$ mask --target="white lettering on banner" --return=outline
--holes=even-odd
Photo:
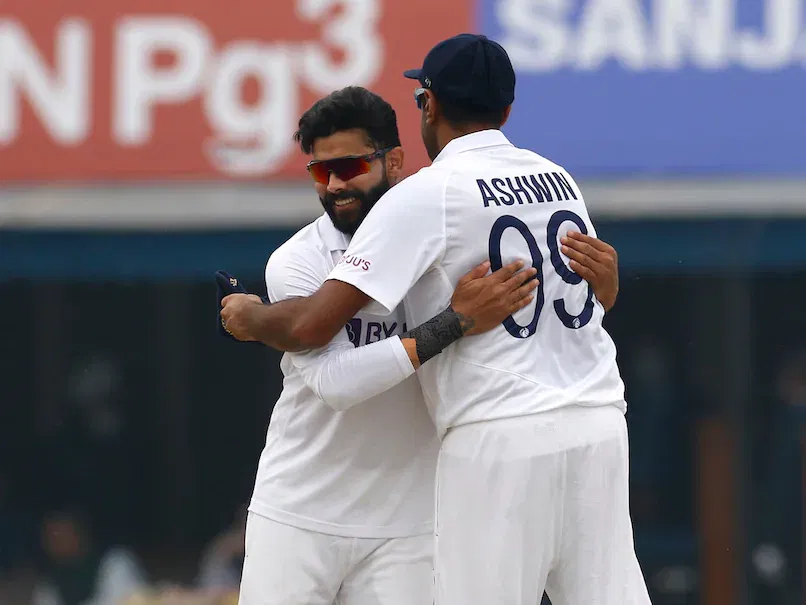
[[[201,88],[206,66],[212,47],[212,42],[206,30],[198,23],[190,19],[153,17],[149,18],[126,18],[118,25],[116,39],[116,82],[114,87],[113,136],[120,145],[138,146],[147,142],[153,134],[153,109],[157,103],[178,103],[187,101],[197,95]],[[171,68],[153,67],[154,56],[161,51],[168,51],[176,60]]]
[[[495,3],[496,17],[505,31],[501,42],[506,48],[514,64],[519,68],[530,71],[552,71],[561,67],[565,59],[566,50],[570,45],[571,30],[566,21],[572,7],[572,0],[500,0]]]
[[[753,8],[751,0],[482,0],[494,3],[495,16],[502,30],[501,41],[510,53],[516,68],[525,71],[546,72],[564,69],[587,71],[599,69],[612,62],[629,71],[676,70],[691,66],[705,70],[725,69],[734,66],[753,71],[782,69],[792,66],[806,66],[806,32],[803,25],[803,0],[757,0],[764,14],[756,26],[744,26],[745,19],[739,19],[739,7]]]
[[[320,27],[319,39],[284,43],[236,40],[217,49],[207,24],[188,16],[128,16],[115,23],[111,104],[111,138],[120,147],[139,147],[149,144],[155,135],[155,116],[158,106],[181,105],[198,98],[213,136],[203,144],[209,159],[218,170],[234,176],[263,176],[278,170],[294,150],[292,136],[299,113],[300,90],[303,86],[320,95],[350,84],[371,87],[382,71],[384,47],[378,30],[382,0],[295,0],[297,17]],[[49,134],[57,144],[77,145],[87,141],[91,128],[92,29],[79,19],[64,19],[56,29],[54,69],[41,57],[24,24],[15,19],[0,19],[0,145],[11,145],[20,135],[20,103],[24,94]],[[241,93],[246,79],[258,82],[259,96],[256,102],[245,102]],[[157,55],[173,58],[169,66],[155,64]]]
[[[634,70],[644,69],[646,54],[645,24],[640,4],[634,0],[592,0],[582,18],[579,35],[579,47],[576,64],[579,69],[591,70],[600,67],[602,63],[613,57],[626,66]]]
[[[769,70],[780,69],[787,66],[796,48],[800,34],[800,25],[802,21],[802,8],[800,0],[768,0],[765,6],[766,33],[761,35],[745,31],[739,38],[739,51],[743,63],[752,68],[762,70]]]
[[[307,44],[304,50],[303,63],[307,86],[319,94],[327,94],[344,86],[346,82],[356,83],[373,81],[379,76],[383,63],[383,43],[377,29],[380,16],[381,3],[377,0],[300,0],[297,5],[298,16],[310,22],[320,22],[336,4],[342,6],[342,13],[323,24],[322,40],[342,51],[345,57],[341,63],[335,64],[329,59],[326,51],[318,44]]]
[[[243,42],[229,47],[218,59],[205,100],[205,112],[212,127],[219,134],[208,141],[206,152],[218,169],[233,175],[245,176],[262,174],[282,161],[290,151],[298,103],[293,71],[293,55],[285,47]],[[242,83],[249,77],[257,79],[262,94],[257,104],[245,106],[241,98]]]
[[[729,62],[728,44],[730,37],[731,25],[735,20],[733,0],[710,0],[706,2],[699,0],[655,0],[655,33],[657,41],[655,63],[660,68],[672,70],[681,69],[685,64],[687,52],[692,58],[693,63],[704,69],[725,68]]]
[[[87,23],[79,19],[64,19],[56,28],[55,67],[53,75],[25,30],[20,24],[12,20],[0,20],[0,145],[10,144],[19,136],[21,96],[25,96],[40,120],[57,142],[67,146],[80,144],[88,135],[90,128],[90,96],[91,32]]]

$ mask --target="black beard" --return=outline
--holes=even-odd
[[[320,201],[336,228],[341,232],[351,236],[355,234],[358,228],[373,206],[391,187],[385,175],[379,183],[367,191],[349,190],[342,191],[337,194],[327,193],[324,198],[320,197]],[[358,213],[348,218],[340,218],[335,211],[335,201],[349,198],[355,198],[358,202]]]

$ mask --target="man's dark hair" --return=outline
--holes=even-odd
[[[455,128],[459,128],[469,125],[478,125],[489,126],[492,128],[500,128],[503,124],[505,120],[505,110],[495,110],[479,109],[466,105],[453,102],[444,102],[437,97],[443,116],[450,125]]]
[[[319,100],[309,109],[300,118],[294,138],[305,154],[311,154],[315,140],[346,130],[359,129],[365,132],[370,146],[377,150],[401,145],[395,111],[383,98],[362,87],[352,86],[334,92]]]

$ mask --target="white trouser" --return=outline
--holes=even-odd
[[[449,431],[442,444],[437,471],[437,510],[435,560],[435,605],[539,605],[545,588],[553,605],[645,605],[651,603],[635,553],[628,500],[628,440],[624,415],[617,407],[588,408],[572,407],[530,416],[461,426]]]
[[[386,539],[348,538],[309,531],[279,523],[249,512],[246,533],[246,552],[240,590],[239,605],[428,605],[433,602],[433,538],[432,534],[410,537]]]

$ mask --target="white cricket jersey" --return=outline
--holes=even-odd
[[[474,422],[533,414],[568,405],[615,405],[624,409],[624,389],[616,361],[616,347],[602,325],[604,310],[587,283],[567,267],[569,259],[560,252],[559,238],[572,229],[595,235],[582,195],[573,178],[561,167],[531,151],[515,148],[499,130],[488,130],[456,138],[445,147],[433,163],[395,186],[378,202],[353,237],[344,258],[356,261],[340,263],[328,277],[350,283],[374,299],[367,308],[379,313],[394,310],[404,298],[408,322],[415,327],[447,307],[459,278],[489,257],[493,269],[520,258],[538,269],[539,287],[534,301],[488,333],[462,338],[417,371],[441,438],[449,427]]]
[[[285,353],[280,364],[284,375],[283,390],[273,412],[259,466],[249,511],[292,526],[334,535],[361,538],[390,538],[426,534],[433,531],[433,493],[438,440],[411,363],[398,335],[407,329],[402,311],[382,316],[360,313],[323,349],[301,353]],[[266,266],[266,286],[271,302],[314,294],[341,258],[349,241],[325,214],[293,236],[272,254]]]

